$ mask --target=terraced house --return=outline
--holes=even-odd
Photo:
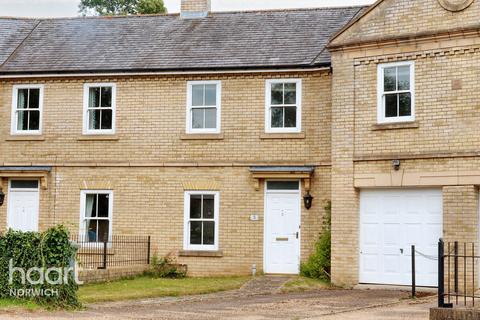
[[[2,188],[7,197],[0,214],[2,226],[23,230],[35,230],[61,223],[95,243],[116,235],[152,235],[152,251],[161,256],[173,252],[192,274],[250,274],[252,267],[272,273],[298,273],[299,259],[308,257],[321,226],[325,204],[330,198],[331,85],[330,56],[324,51],[329,38],[359,12],[359,7],[328,9],[259,12],[210,13],[209,0],[182,1],[182,13],[178,15],[30,20],[18,19],[1,19],[2,60],[0,93]],[[305,208],[303,197],[309,194],[315,198],[309,211]]]
[[[0,182],[7,199],[0,209],[1,227],[35,231],[61,222],[95,244],[115,235],[152,235],[154,251],[161,255],[174,253],[193,275],[250,273],[253,267],[266,273],[298,273],[300,261],[307,259],[320,232],[327,202],[332,201],[332,276],[335,283],[352,285],[358,283],[409,284],[410,245],[414,243],[419,251],[417,278],[420,285],[436,286],[436,262],[427,258],[434,255],[438,238],[478,242],[478,151],[480,50],[479,0],[381,0],[369,7],[353,7],[243,12],[211,12],[209,0],[182,0],[182,12],[177,15],[58,19],[0,19]]]

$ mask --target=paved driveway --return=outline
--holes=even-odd
[[[383,290],[326,290],[284,294],[262,294],[250,295],[237,291],[178,298],[165,298],[145,300],[132,302],[121,302],[91,305],[86,311],[71,313],[64,312],[52,313],[43,312],[35,313],[10,313],[0,315],[0,319],[150,319],[232,319],[253,320],[276,319],[353,319],[357,320],[366,319],[397,320],[404,319],[413,320],[428,319],[428,310],[434,303],[434,298],[424,299],[414,302],[407,299],[408,293],[404,292]]]

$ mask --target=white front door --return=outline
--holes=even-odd
[[[39,201],[38,181],[34,180],[9,180],[8,207],[8,228],[18,231],[38,231]]]
[[[416,245],[416,283],[420,286],[437,286],[437,263],[436,259],[438,239],[442,237],[442,191],[438,189],[392,189],[388,190],[365,190],[360,193],[360,283],[411,285],[411,245]]]
[[[300,202],[299,181],[287,181],[285,182],[267,182],[267,186],[265,206],[265,228],[264,241],[265,250],[264,269],[265,273],[286,274],[299,274],[300,252]],[[284,186],[287,190],[280,190]],[[292,190],[296,185],[296,190]],[[268,189],[270,184],[272,189]]]

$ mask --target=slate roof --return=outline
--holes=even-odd
[[[330,8],[240,12],[216,12],[203,19],[185,20],[176,15],[76,18],[31,20],[25,19],[0,19],[0,74],[100,72],[133,72],[231,69],[305,67],[326,66],[330,65],[330,55],[325,48],[331,36],[349,22],[363,7]]]
[[[39,21],[34,20],[22,19],[0,19],[0,64],[4,63],[5,61],[24,40]]]

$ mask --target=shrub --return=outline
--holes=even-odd
[[[331,257],[331,202],[329,201],[325,207],[325,215],[321,233],[318,240],[316,241],[314,251],[306,262],[301,264],[300,269],[300,274],[306,277],[330,281]]]
[[[152,258],[150,270],[145,273],[151,276],[162,278],[182,278],[186,277],[186,266],[178,264],[175,259],[172,255],[168,255],[164,257],[160,258],[156,254]]]
[[[0,237],[0,297],[27,300],[32,300],[39,304],[49,307],[55,307],[68,308],[80,306],[77,296],[78,285],[75,281],[73,272],[68,272],[68,282],[61,281],[62,274],[58,272],[49,272],[49,278],[53,281],[49,284],[46,280],[33,284],[28,281],[22,283],[22,274],[19,270],[14,273],[10,284],[10,260],[13,267],[20,268],[26,272],[31,268],[36,268],[45,274],[47,268],[56,268],[63,270],[69,267],[76,250],[69,241],[69,234],[65,227],[58,226],[41,233],[37,232],[22,232],[10,230],[4,235]],[[35,295],[22,295],[12,296],[11,292],[27,291],[32,289]],[[40,280],[40,275],[38,271],[31,273],[32,280]],[[53,292],[59,294],[44,295],[37,294],[48,289],[53,290],[48,292]]]

